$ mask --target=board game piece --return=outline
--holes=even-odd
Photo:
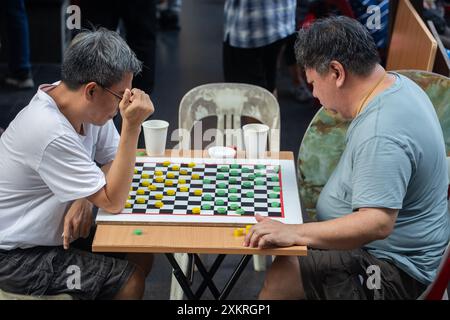
[[[184,169],[180,169],[180,175],[187,175],[188,173],[188,171]]]
[[[143,173],[141,176],[142,179],[149,179],[150,175],[149,177],[149,174]]]
[[[171,180],[166,180],[165,182],[165,186],[168,187],[169,187],[173,186],[174,182]]]
[[[223,206],[224,204],[224,200],[220,199],[216,200],[215,204],[218,206]]]
[[[191,180],[199,180],[200,179],[200,175],[198,174],[192,174],[191,178],[193,179]]]
[[[159,176],[157,177],[162,176],[163,176],[163,172],[161,171],[156,171],[155,174],[155,176]]]
[[[270,193],[269,196],[269,198],[274,199],[275,199],[279,198],[279,194],[275,193]]]
[[[235,194],[239,192],[237,188],[230,188],[229,191],[230,194]]]
[[[194,191],[194,195],[197,196],[201,196],[202,194],[202,190],[198,189]]]
[[[146,199],[144,198],[136,198],[136,203],[141,204],[145,204],[146,203]]]
[[[207,211],[211,210],[212,206],[209,204],[203,204],[202,207],[202,209]]]
[[[278,182],[279,181],[279,177],[277,176],[272,176],[271,179],[272,182]]]
[[[147,180],[145,180],[141,182],[141,186],[146,187],[148,187],[150,184],[151,183]]]
[[[174,165],[173,167],[172,165],[172,170],[175,171],[179,171],[180,170],[180,166],[176,165]]]
[[[145,193],[145,191],[141,189],[140,189],[136,191],[136,194],[139,195],[144,195]]]
[[[272,202],[271,205],[271,207],[276,208],[280,207],[280,203],[278,202]]]
[[[195,214],[200,214],[201,210],[200,208],[196,207],[195,206],[192,210],[192,213]]]
[[[188,192],[189,190],[190,189],[186,186],[180,186],[179,190],[181,191],[179,192]]]
[[[226,191],[224,190],[217,190],[217,194],[219,197],[223,197],[226,196]]]
[[[155,207],[158,208],[162,208],[164,206],[163,202],[159,201],[155,202]]]
[[[142,235],[142,230],[139,229],[135,229],[133,232],[134,235]]]
[[[174,196],[176,193],[176,191],[171,189],[170,190],[166,190],[168,191],[166,192],[168,196]]]
[[[211,184],[211,180],[209,179],[204,179],[203,182],[203,184]]]
[[[188,164],[188,167],[191,168],[197,167],[195,166],[197,165],[193,162],[192,162]]]
[[[239,205],[235,203],[233,203],[229,205],[230,209],[234,211],[237,211],[235,210],[239,209]]]
[[[157,177],[153,180],[157,183],[163,183],[164,182],[164,178],[162,177]]]
[[[178,184],[186,184],[186,180],[184,179],[179,179],[178,182]]]
[[[151,191],[156,191],[157,189],[158,188],[154,185],[152,184],[148,186],[148,189]]]
[[[164,167],[169,167],[171,163],[170,161],[164,161],[163,164]]]
[[[229,197],[229,201],[235,202],[239,200],[239,197],[232,195],[230,196]]]
[[[162,200],[163,198],[163,194],[155,194],[154,197],[156,200]]]
[[[222,207],[221,207],[217,209],[217,212],[220,214],[226,214],[227,213],[227,209]]]
[[[171,172],[169,172],[168,174],[167,172],[166,178],[169,179],[174,179],[175,178],[175,174]]]
[[[217,183],[217,188],[220,189],[227,189],[227,185],[224,183],[219,183],[218,185]]]
[[[240,215],[242,215],[246,213],[244,209],[240,208],[236,210],[236,213]]]
[[[131,208],[132,206],[132,204],[128,202],[125,203],[125,208]]]
[[[236,237],[240,237],[244,235],[244,232],[242,228],[237,228],[233,231],[233,235]]]
[[[244,195],[248,198],[254,198],[254,192],[248,191],[250,192],[248,192]]]
[[[202,200],[205,201],[212,201],[213,199],[211,195],[209,194],[204,194]]]

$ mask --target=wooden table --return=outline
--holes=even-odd
[[[288,255],[303,256],[307,254],[307,249],[304,245],[284,248],[264,249],[242,247],[244,237],[233,237],[234,227],[208,226],[170,226],[139,224],[103,224],[99,223],[97,229],[93,244],[93,252],[114,252],[165,253],[174,270],[175,276],[189,299],[199,299],[204,291],[208,286],[216,299],[225,299],[238,279],[253,254],[264,255]],[[212,281],[212,277],[217,271],[226,254],[234,254],[243,255],[242,259],[223,290],[219,292]],[[189,282],[173,256],[173,253],[188,253],[204,278],[203,282],[195,294],[191,289]],[[218,257],[209,271],[202,264],[198,254],[218,254]],[[293,152],[282,152],[278,153],[268,153],[267,157],[278,157],[294,161]],[[178,154],[182,157],[198,157],[201,151],[186,151]],[[169,150],[165,152],[167,156],[174,156],[174,151]],[[137,228],[142,232],[139,236],[134,233]],[[246,155],[239,152],[239,156]]]

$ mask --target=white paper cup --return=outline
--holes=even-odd
[[[208,149],[208,153],[211,158],[221,159],[228,158],[234,158],[236,154],[236,152],[233,148],[220,146],[215,146]]]
[[[142,126],[144,131],[144,135],[146,150],[147,155],[152,156],[159,156],[164,155],[166,146],[167,135],[169,123],[165,121],[161,120],[149,120],[142,123]]]
[[[270,128],[266,125],[262,124],[248,124],[243,126],[244,138],[246,153],[247,158],[252,159],[264,158],[267,146],[267,142],[268,132]]]

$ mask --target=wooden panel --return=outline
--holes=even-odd
[[[248,254],[271,255],[290,255],[303,256],[307,254],[307,246],[296,246],[284,248],[264,249],[242,247],[244,237],[236,237],[232,235],[235,228],[225,227],[214,227],[164,226],[98,225],[93,243],[93,252],[130,252],[153,253],[188,253],[211,254]],[[134,232],[138,228],[143,234],[135,236]]]
[[[397,9],[396,18],[389,49],[387,60],[387,70],[414,69],[419,70],[432,71],[435,59],[437,47],[437,43],[433,36],[411,4],[409,0],[400,0]]]

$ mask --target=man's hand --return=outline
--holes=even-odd
[[[149,96],[144,92],[138,89],[132,89],[130,92],[127,88],[119,105],[120,110],[124,123],[130,127],[134,128],[136,127],[140,128],[142,122],[146,120],[154,111],[154,107],[152,102]]]
[[[69,250],[70,242],[75,240],[81,237],[86,238],[89,236],[90,230],[93,223],[93,217],[92,213],[93,205],[86,199],[80,199],[73,202],[73,203],[67,212],[64,221],[64,226],[63,241],[64,249]]]
[[[298,236],[297,235],[295,226],[282,223],[256,214],[256,219],[258,223],[251,228],[244,241],[244,246],[251,247],[267,248],[270,247],[284,247],[296,245]]]

